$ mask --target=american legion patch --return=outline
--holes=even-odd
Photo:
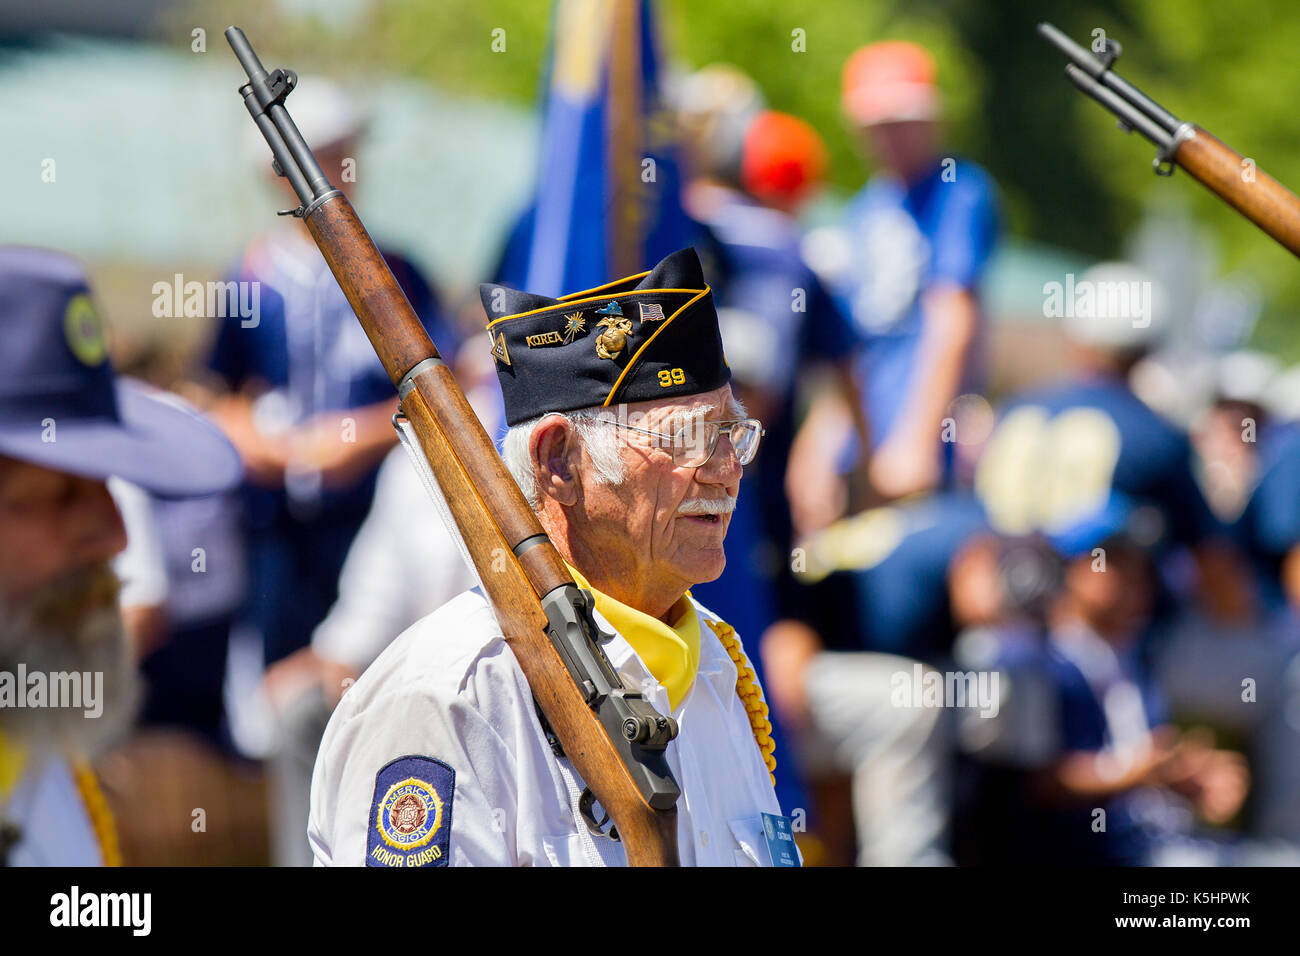
[[[423,756],[403,756],[388,763],[377,774],[368,830],[366,865],[380,867],[448,866],[455,771],[442,761]]]

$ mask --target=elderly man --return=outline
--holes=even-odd
[[[678,838],[681,861],[689,865],[771,865],[763,828],[781,812],[773,790],[766,706],[733,630],[690,597],[690,586],[717,578],[725,564],[723,544],[742,476],[763,432],[732,397],[714,306],[693,250],[665,258],[654,270],[557,300],[490,285],[482,288],[492,342],[509,428],[503,457],[580,586],[591,589],[610,662],[662,713],[671,713],[682,728],[666,754],[679,785]],[[476,589],[454,599],[398,637],[344,695],[326,731],[313,777],[310,839],[318,865],[623,865],[623,845],[588,826],[579,804],[585,784],[549,744],[527,683],[483,595]]]
[[[38,249],[0,247],[0,438],[0,865],[101,865],[118,859],[112,820],[85,758],[133,718],[134,678],[118,606],[118,581],[109,562],[127,544],[123,523],[105,482],[111,474],[168,497],[207,494],[235,485],[241,470],[237,453],[216,428],[191,411],[128,382],[115,382],[102,326],[80,266],[63,255]]]

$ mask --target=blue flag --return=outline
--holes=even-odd
[[[538,294],[556,296],[642,271],[695,239],[696,228],[683,210],[680,171],[674,155],[674,123],[660,96],[658,55],[650,0],[558,0],[555,6],[550,61],[547,68],[538,183],[533,205],[517,227],[513,253],[507,253],[501,280]]]

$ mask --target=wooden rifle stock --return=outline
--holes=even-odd
[[[284,108],[284,100],[297,82],[291,71],[265,71],[242,32],[233,26],[225,34],[250,80],[239,92],[272,151],[276,170],[288,179],[303,203],[293,214],[302,218],[398,391],[401,404],[461,534],[497,620],[541,710],[569,760],[612,821],[632,866],[678,866],[676,787],[662,752],[676,731],[675,722],[655,713],[637,692],[624,688],[581,619],[551,617],[564,607],[581,612],[583,602],[563,601],[577,591],[566,565],[540,525],[347,198],[330,185]],[[570,635],[571,641],[553,640],[547,628]]]
[[[1171,159],[1191,175],[1296,256],[1300,256],[1300,198],[1265,172],[1255,168],[1234,150],[1201,128],[1193,126],[1178,145]]]

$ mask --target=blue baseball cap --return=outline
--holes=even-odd
[[[91,478],[119,477],[165,497],[201,496],[233,488],[243,473],[238,453],[217,427],[180,399],[137,382],[117,378],[109,360],[105,330],[81,265],[62,253],[28,247],[0,246],[0,439],[0,455],[59,471]]]

